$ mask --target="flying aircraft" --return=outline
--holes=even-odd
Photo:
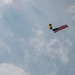
[[[57,28],[54,28],[54,30],[52,24],[49,24],[50,31],[51,30],[55,32],[53,33],[55,33],[68,27],[70,27],[66,24],[61,26]]]

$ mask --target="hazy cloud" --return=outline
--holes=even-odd
[[[22,68],[18,67],[17,66],[13,64],[3,63],[4,64],[0,64],[0,74],[3,75],[31,75],[29,73],[24,71]]]
[[[4,51],[4,53],[7,52],[11,53],[11,49],[10,48],[4,41],[0,40],[0,51],[1,55]]]
[[[69,6],[69,8],[67,10],[68,12],[72,14],[75,13],[75,5],[73,5]]]
[[[13,1],[14,0],[4,0],[4,3],[8,5],[11,5]]]
[[[20,9],[25,9],[26,7],[31,5],[35,3],[31,0],[4,0],[1,2],[5,5],[8,5],[15,9],[22,10]]]
[[[35,50],[37,50],[37,54],[42,54],[42,55],[46,55],[49,56],[52,59],[53,58],[53,59],[56,59],[56,55],[59,56],[60,59],[64,65],[64,63],[67,63],[69,59],[68,57],[68,52],[70,51],[68,49],[69,46],[72,47],[72,44],[70,40],[66,39],[66,42],[65,41],[62,41],[62,38],[59,39],[58,37],[55,38],[55,37],[54,38],[50,38],[50,40],[48,41],[44,37],[44,33],[42,29],[39,30],[39,29],[33,31],[35,33],[35,37],[31,38],[30,42],[31,44],[35,48]],[[64,42],[65,44],[68,44],[67,46],[64,45]],[[40,34],[39,34],[40,31]],[[68,46],[68,45],[70,45]]]
[[[75,18],[75,5],[70,5],[72,6],[69,6],[67,10],[69,14],[73,15],[72,18],[73,21]]]
[[[11,61],[17,64],[19,63],[24,68],[30,72],[34,74],[31,74],[34,75],[36,73],[38,74],[39,71],[39,75],[57,75],[57,73],[60,68],[62,66],[65,65],[67,65],[70,59],[69,56],[70,51],[73,46],[73,45],[70,39],[69,40],[70,36],[66,38],[66,34],[62,33],[61,35],[62,31],[58,33],[54,34],[50,32],[50,34],[48,33],[48,23],[51,22],[56,24],[54,25],[58,25],[65,22],[62,20],[64,19],[66,23],[66,20],[61,16],[66,15],[63,12],[63,5],[63,4],[61,5],[62,1],[61,3],[59,0],[55,2],[51,0],[52,1],[46,0],[48,1],[44,0],[43,1],[41,0],[0,0],[0,21],[3,23],[4,23],[5,20],[5,27],[2,23],[1,25],[0,23],[0,54],[5,53],[9,53],[13,52],[12,53],[9,59],[7,61],[9,60],[10,63],[10,59],[12,60]],[[22,68],[18,67],[17,66],[12,64],[7,64],[5,63],[0,65],[0,74],[3,75],[30,75],[29,73],[24,71]],[[75,5],[71,6],[66,11],[73,16],[72,17],[73,21],[75,18]],[[69,35],[72,34],[74,35],[74,33],[68,33]],[[15,11],[15,10],[24,10],[22,11]],[[68,27],[72,29],[75,27]],[[60,20],[58,22],[58,24],[56,20]],[[62,6],[61,9],[59,6]],[[1,10],[4,13],[2,14]],[[7,57],[5,56],[7,59],[9,55]],[[3,15],[3,17],[4,17],[3,19],[2,16]],[[1,17],[2,18],[2,21],[1,20]],[[61,66],[58,66],[60,64]],[[16,9],[14,10],[11,9]],[[64,38],[61,37],[63,36]],[[56,11],[56,15],[55,13]],[[63,13],[63,15],[61,14]],[[45,28],[46,26],[47,28]]]

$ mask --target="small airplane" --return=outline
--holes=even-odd
[[[49,24],[50,31],[51,30],[55,31],[53,32],[55,33],[68,27],[70,27],[66,24],[61,26],[57,28],[54,28],[54,30],[52,24]]]

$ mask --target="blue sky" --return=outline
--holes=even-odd
[[[73,0],[69,1],[69,0],[31,0],[0,0],[0,75],[39,75],[75,75],[75,36],[74,31],[75,33],[75,24],[75,1]],[[53,24],[53,27],[58,27],[64,24],[68,24],[69,28],[66,29],[59,32],[55,34],[51,31],[49,29],[48,24],[51,23]]]

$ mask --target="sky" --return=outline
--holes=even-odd
[[[75,75],[75,32],[74,34],[75,30],[75,0],[0,0],[0,75]],[[69,27],[57,33],[55,33],[49,29],[48,24],[51,23],[52,23],[54,28],[62,25],[67,24]]]

